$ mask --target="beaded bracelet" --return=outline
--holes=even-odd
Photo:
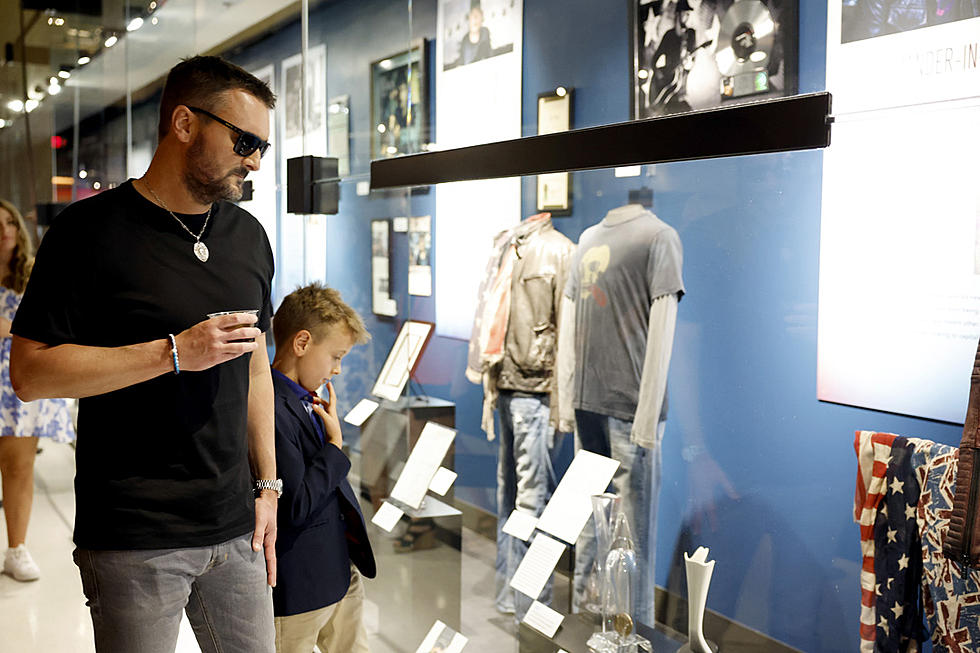
[[[173,360],[174,374],[180,374],[179,360],[176,341],[174,334],[168,334],[170,340],[172,345],[171,351]]]

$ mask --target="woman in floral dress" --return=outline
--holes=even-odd
[[[36,580],[41,573],[24,544],[32,505],[34,481],[33,468],[39,437],[50,438],[58,442],[69,442],[75,438],[67,401],[63,399],[46,399],[25,403],[16,398],[9,375],[11,340],[10,333],[11,323],[24,291],[33,261],[30,237],[20,214],[10,202],[0,199],[0,479],[2,483],[3,507],[9,547],[4,557],[3,572],[19,581]]]

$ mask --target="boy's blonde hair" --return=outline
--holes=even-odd
[[[305,329],[311,333],[315,341],[322,340],[333,325],[342,325],[353,338],[355,344],[363,344],[371,339],[359,314],[343,301],[339,292],[316,281],[306,286],[298,288],[285,297],[275,314],[272,325],[275,344],[277,349],[287,347],[290,340],[300,331]]]

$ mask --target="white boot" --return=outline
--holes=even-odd
[[[9,548],[6,552],[3,568],[3,572],[18,581],[28,581],[37,580],[41,574],[38,566],[35,562],[24,544],[13,548]]]

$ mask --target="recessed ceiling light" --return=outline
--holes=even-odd
[[[130,32],[136,31],[142,27],[144,22],[142,17],[137,16],[130,21],[127,26],[127,31]]]
[[[28,99],[24,104],[24,110],[29,113],[36,109],[39,105],[39,101],[34,99]]]
[[[88,64],[91,60],[91,58],[87,56],[82,56],[77,59],[77,64],[81,66],[82,65]]]
[[[59,84],[55,83],[48,86],[48,94],[53,96],[58,94],[62,91],[62,87]]]
[[[151,24],[153,25],[157,25],[158,23],[159,22],[157,17],[155,16],[151,18]]]
[[[71,75],[70,71],[64,69],[59,71],[58,76],[59,77],[66,80],[70,78],[72,76]]]
[[[64,25],[65,22],[64,18],[59,17],[54,19],[54,23],[56,26],[60,26]]]
[[[24,103],[18,99],[8,101],[7,105],[8,109],[16,113],[21,113],[24,108]]]
[[[117,43],[118,39],[116,35],[110,35],[104,42],[104,46],[107,48],[111,48]]]

